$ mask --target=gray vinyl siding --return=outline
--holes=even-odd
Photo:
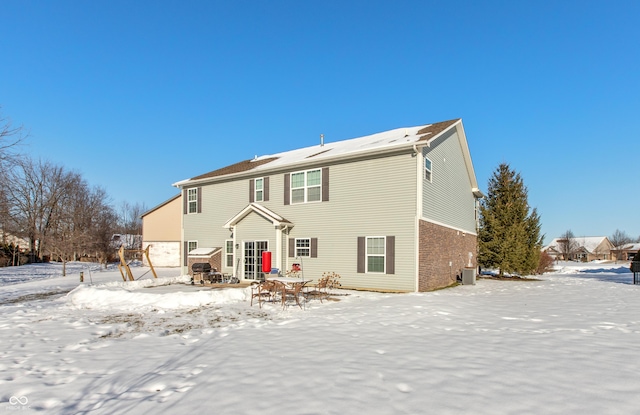
[[[430,182],[422,178],[423,183],[422,202],[423,209],[422,214],[423,218],[454,228],[472,233],[476,233],[475,210],[475,199],[473,195],[471,185],[463,156],[463,152],[455,128],[436,140],[428,147],[423,148],[423,157],[428,157],[432,163],[432,181]]]
[[[226,222],[249,204],[249,197],[248,193],[249,179],[235,182],[226,182],[202,186],[202,213],[183,215],[184,240],[198,240],[199,247],[224,247],[225,239],[232,239],[231,232],[223,227]],[[226,268],[223,260],[222,272],[232,272],[233,268]],[[239,252],[237,250],[235,260],[237,260]],[[235,243],[241,243],[238,239]]]
[[[255,213],[251,213],[246,217],[244,218],[237,228],[236,243],[240,243],[240,248],[242,250],[243,242],[248,241],[268,241],[268,249],[273,252],[276,248],[276,241],[275,239],[276,231],[272,223]],[[277,267],[275,263],[273,267]],[[275,258],[275,251],[274,253],[274,260]]]
[[[269,201],[258,203],[295,224],[282,239],[281,264],[275,264],[275,251],[273,266],[283,270],[290,269],[292,262],[302,262],[304,277],[316,280],[325,272],[335,272],[341,275],[341,282],[344,287],[406,291],[415,291],[416,189],[416,164],[421,159],[408,153],[345,163],[321,164],[308,168],[328,168],[330,180],[328,201],[288,205],[284,204],[285,174],[302,169],[296,168],[269,174]],[[249,204],[249,181],[254,176],[202,186],[202,214],[184,215],[184,240],[199,240],[199,247],[224,247],[224,239],[231,239],[231,232],[221,226]],[[395,236],[395,274],[357,274],[357,240],[358,236]],[[269,240],[269,250],[276,251],[275,228],[252,212],[239,223],[235,242],[241,245],[236,252],[236,262],[242,253],[242,240]],[[288,257],[288,238],[317,238],[317,258],[305,257],[301,261]],[[266,177],[264,173],[254,177]],[[224,273],[232,270],[223,268]]]
[[[318,237],[318,258],[302,258],[305,277],[316,278],[321,277],[323,272],[335,272],[341,275],[342,284],[349,287],[406,291],[415,291],[415,256],[414,252],[416,203],[416,158],[408,154],[318,167],[328,167],[330,179],[329,193],[330,201],[280,206],[269,203],[264,204],[295,224],[288,238]],[[395,274],[357,274],[357,240],[358,236],[395,236]],[[271,178],[272,196],[284,190],[284,173]],[[287,269],[293,260],[285,257]],[[284,246],[289,246],[285,240]]]

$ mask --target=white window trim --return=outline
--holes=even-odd
[[[234,244],[233,239],[229,239],[225,240],[225,250],[224,254],[225,258],[224,267],[229,267],[234,268],[233,267],[234,257]],[[231,245],[231,251],[230,254],[227,250],[227,249],[229,242]],[[231,257],[231,265],[229,266],[228,263],[228,258]]]
[[[197,214],[198,212],[198,190],[200,190],[196,187],[197,188],[191,188],[187,190],[187,214]],[[192,193],[196,199],[192,200],[191,198]],[[193,213],[191,207],[193,203],[194,209]]]
[[[322,168],[316,168],[302,171],[291,172],[290,176],[290,204],[316,203],[322,202]],[[307,177],[309,172],[313,172],[318,171],[320,175],[320,182],[318,185],[310,186],[307,185]],[[293,176],[300,173],[304,173],[304,186],[300,187],[293,188]],[[308,190],[311,188],[320,188],[320,196],[318,200],[310,201],[308,199]],[[300,202],[294,201],[293,194],[293,190],[304,189],[304,201]]]
[[[375,274],[386,274],[387,261],[386,242],[386,236],[366,236],[365,239],[365,272]],[[384,254],[369,254],[368,249],[368,239],[381,239],[384,241],[383,244]],[[383,257],[384,262],[384,266],[382,271],[370,271],[369,268],[369,260],[368,262],[369,257]]]
[[[295,238],[294,246],[295,250],[295,257],[300,257],[307,258],[311,257],[311,238]],[[298,247],[298,241],[304,241],[302,240],[308,241],[308,247]],[[298,249],[303,250],[307,250],[307,254],[305,255],[301,255]]]
[[[257,202],[263,202],[264,200],[264,186],[265,180],[264,182],[264,177],[259,177],[261,178],[256,178],[254,181],[254,201]],[[258,182],[259,180],[262,184],[262,188],[258,190]],[[261,193],[261,197],[258,197],[258,192],[260,191]]]
[[[424,179],[431,183],[433,178],[433,165],[432,161],[428,157],[424,157]],[[429,162],[430,168],[427,168],[427,161]]]

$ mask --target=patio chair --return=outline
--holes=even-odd
[[[251,307],[253,304],[253,299],[256,298],[261,309],[263,301],[275,301],[276,295],[280,289],[275,281],[265,281],[257,284],[254,284],[251,288],[252,292],[251,297]]]
[[[324,299],[329,297],[328,284],[329,286],[329,277],[325,276],[318,281],[319,282],[309,289],[304,294],[307,299],[310,297],[320,299],[321,303],[322,303]]]
[[[282,303],[283,309],[286,305],[286,303],[289,298],[294,300],[297,305],[302,309],[303,307],[300,301],[300,298],[303,297],[304,289],[306,282],[302,282],[298,283],[294,283],[290,285],[282,284]]]

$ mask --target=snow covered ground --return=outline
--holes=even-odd
[[[634,286],[627,264],[565,264],[539,281],[502,281],[482,279],[475,285],[417,294],[390,294],[348,291],[339,292],[334,301],[311,301],[304,310],[267,305],[261,309],[248,303],[250,289],[213,290],[187,285],[177,269],[158,269],[160,279],[154,281],[148,273],[136,282],[123,283],[117,267],[104,270],[77,263],[68,265],[68,276],[62,278],[60,264],[32,265],[16,268],[0,268],[0,411],[30,411],[51,414],[426,414],[637,414],[640,385],[640,286]],[[149,269],[135,267],[133,276],[140,276]],[[84,271],[84,283],[79,282],[79,271]]]

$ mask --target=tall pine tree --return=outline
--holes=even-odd
[[[478,236],[478,262],[482,267],[497,268],[500,274],[513,273],[524,275],[533,273],[537,269],[542,242],[540,218],[535,208],[530,210],[527,198],[528,192],[519,173],[512,170],[508,164],[502,163],[489,180],[487,197],[480,202],[480,220]]]

